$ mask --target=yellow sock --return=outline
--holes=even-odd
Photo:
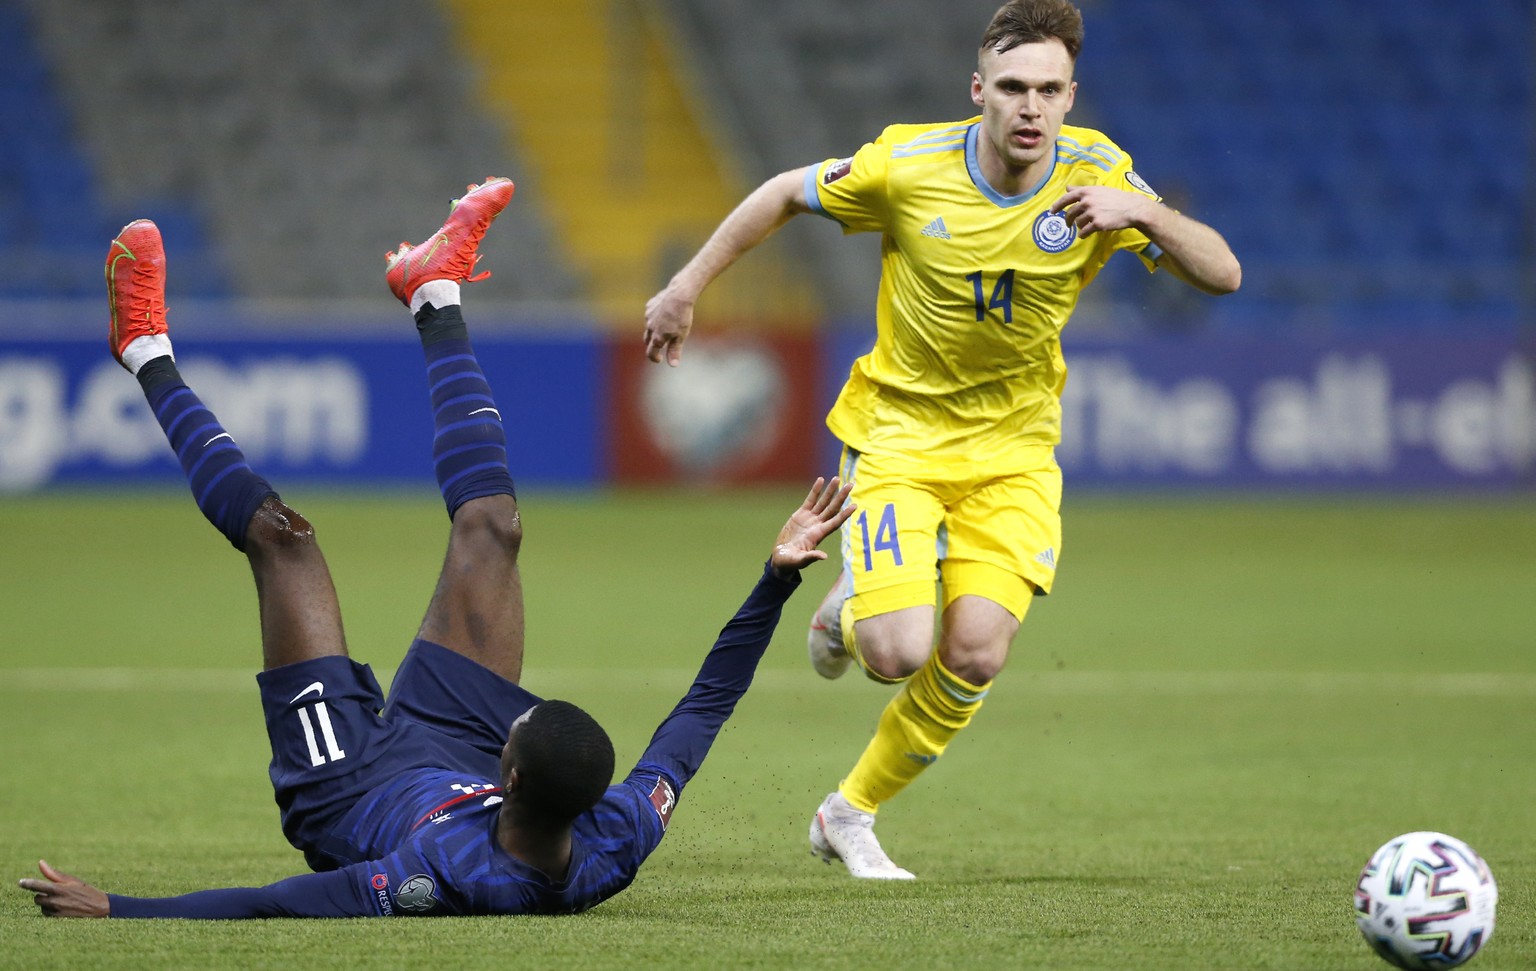
[[[950,741],[968,723],[980,707],[991,683],[972,685],[949,672],[940,661],[936,650],[922,668],[912,676],[885,708],[873,739],[839,789],[852,806],[864,812],[875,813],[881,803],[896,795],[942,754]]]
[[[869,679],[884,684],[900,684],[906,678],[889,678],[877,673],[869,667],[858,648],[851,608],[851,599],[844,601],[840,617],[844,648],[853,661]]]

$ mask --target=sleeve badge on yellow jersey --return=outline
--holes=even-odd
[[[829,164],[823,172],[822,180],[823,184],[830,184],[848,175],[851,170],[853,158],[849,157],[837,160]]]
[[[1046,210],[1038,216],[1033,225],[1033,238],[1039,248],[1048,253],[1058,253],[1068,248],[1076,239],[1076,228],[1069,223],[1062,212]]]
[[[1128,170],[1125,174],[1126,181],[1135,189],[1154,198],[1159,198],[1157,194],[1143,178],[1133,170]]]

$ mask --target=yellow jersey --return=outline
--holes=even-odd
[[[860,451],[920,453],[960,459],[1008,462],[1016,450],[1056,444],[1060,436],[1060,398],[1067,374],[1058,339],[1083,290],[1117,249],[1136,250],[1151,270],[1159,251],[1137,230],[1098,233],[1083,239],[1051,205],[1070,187],[1100,183],[1160,199],[1131,168],[1131,159],[1100,132],[1068,125],[1061,128],[1052,169],[1034,189],[1016,196],[1001,196],[981,175],[976,152],[980,118],[954,123],[891,126],[850,158],[828,160],[807,170],[805,194],[811,210],[840,222],[845,232],[879,231],[883,234],[875,348],[857,361],[826,423],[842,442]]]

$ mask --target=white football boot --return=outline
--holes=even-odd
[[[813,616],[808,630],[807,643],[810,662],[816,673],[827,679],[837,679],[846,672],[852,660],[844,645],[841,618],[842,607],[851,593],[851,576],[845,564]]]
[[[885,853],[873,833],[874,815],[857,810],[838,792],[834,791],[825,798],[811,821],[809,836],[813,853],[829,864],[835,859],[842,860],[853,877],[864,879],[899,880],[915,880],[914,874],[896,865]]]

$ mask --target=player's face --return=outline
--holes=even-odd
[[[989,49],[980,54],[977,74],[973,74],[972,93],[973,102],[982,108],[982,134],[1006,169],[1018,173],[1054,158],[1055,141],[1076,94],[1072,60],[1061,40],[1054,39],[1018,45],[1002,53]]]

